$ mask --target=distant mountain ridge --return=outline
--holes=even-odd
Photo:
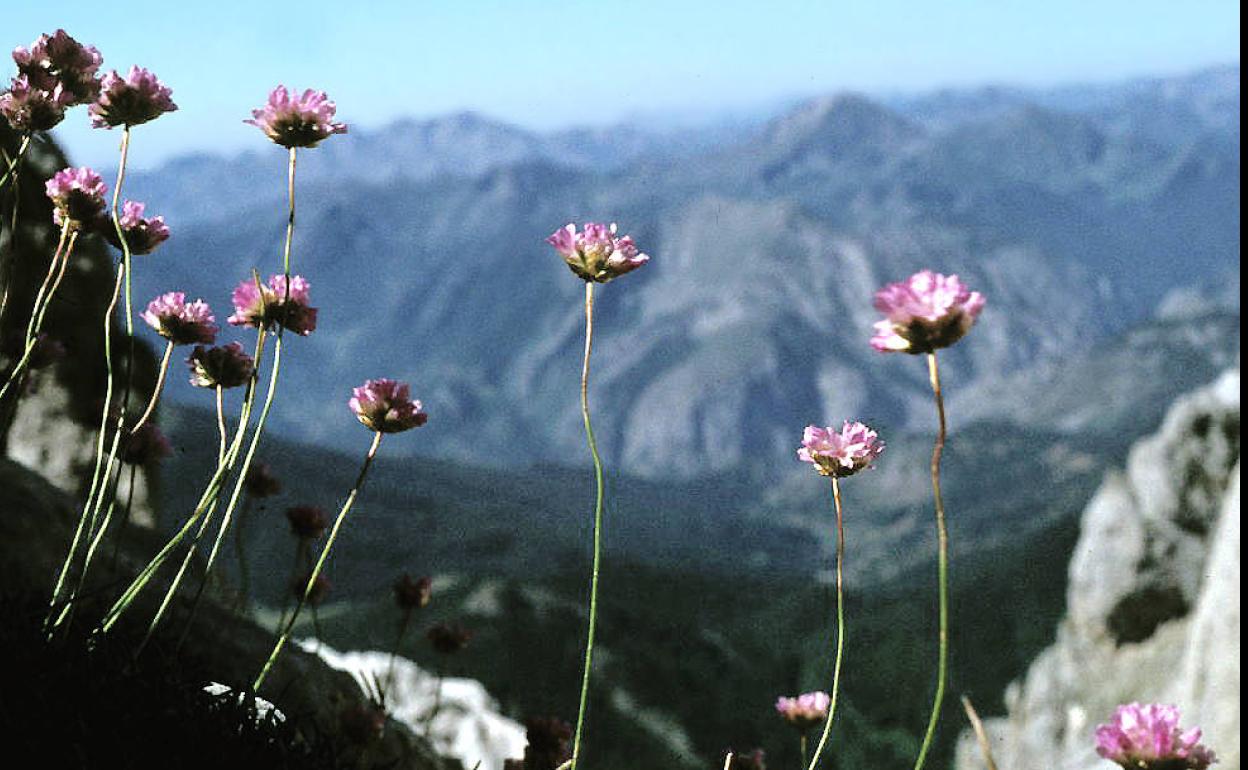
[[[614,218],[654,257],[650,266],[602,290],[592,393],[599,435],[610,462],[635,475],[683,477],[738,470],[767,475],[775,457],[788,456],[803,424],[856,416],[887,428],[926,424],[930,405],[922,366],[869,350],[872,291],[923,266],[958,273],[990,299],[978,329],[944,357],[951,392],[1060,363],[1149,318],[1177,287],[1225,283],[1239,272],[1239,129],[1212,119],[1170,143],[1131,128],[1139,84],[1092,90],[1079,114],[1028,102],[957,121],[922,119],[856,94],[813,99],[736,141],[694,151],[616,142],[608,132],[599,143],[537,135],[470,116],[341,138],[301,155],[295,270],[310,277],[322,327],[310,339],[291,342],[274,422],[300,440],[330,442],[353,435],[342,405],[349,388],[368,376],[391,375],[411,380],[433,415],[420,451],[487,464],[580,463],[584,453],[575,393],[582,325],[578,283],[541,240],[562,222]],[[171,191],[197,201],[189,221],[172,221],[176,237],[135,275],[141,297],[176,288],[206,297],[223,313],[230,288],[255,266],[268,273],[276,265],[284,226],[280,151],[211,165],[221,186],[203,182],[203,160],[135,180],[128,190],[161,211]],[[1216,114],[1228,100],[1225,78],[1194,76],[1143,90],[1190,106],[1163,114]],[[1017,415],[1021,403],[1001,402],[980,417]],[[591,162],[596,147],[614,158]]]

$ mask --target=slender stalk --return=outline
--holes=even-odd
[[[406,609],[403,614],[395,644],[391,652],[387,668],[386,681],[387,687],[392,688],[394,683],[394,668],[397,655],[400,648],[413,613],[412,609]]]
[[[129,431],[131,435],[137,433],[150,417],[154,411],[163,389],[172,354],[175,346],[174,341],[168,341],[159,366],[157,379],[147,406],[139,419]]]
[[[963,695],[961,699],[964,709],[971,724],[988,770],[998,770],[991,748],[990,742],[984,726],[969,697]]]
[[[801,766],[804,767],[808,764],[808,734],[804,729],[800,736],[799,743],[801,762]]]
[[[215,389],[215,398],[217,418],[217,425],[219,433],[219,441],[218,460],[219,464],[225,462],[228,432],[224,415],[223,386],[217,385]]]
[[[137,465],[130,465],[126,503],[123,510],[123,515],[115,540],[110,570],[115,573],[121,548],[131,517],[135,482],[137,470]]]
[[[836,518],[837,539],[836,589],[837,593],[837,640],[833,679],[828,714],[822,734],[808,766],[808,770],[816,770],[828,740],[836,711],[844,649],[845,632],[843,585],[843,570],[845,543],[842,503],[838,477],[832,476],[831,481]]]
[[[211,521],[212,515],[215,510],[215,506],[209,508],[203,517],[193,539],[188,545],[182,561],[145,633],[144,637],[134,651],[135,659],[142,653],[171,603],[196,551],[201,540]]]
[[[945,513],[940,483],[940,465],[947,434],[946,417],[937,359],[935,353],[928,353],[929,380],[934,396],[938,417],[938,434],[932,453],[930,466],[935,505],[938,540],[938,580],[939,602],[938,665],[938,680],[931,713],[923,742],[914,769],[919,770],[923,767],[931,746],[939,719],[947,681],[949,608],[948,593],[948,541]]]
[[[235,555],[238,563],[239,577],[237,610],[241,613],[246,613],[249,608],[250,600],[250,570],[245,547],[245,531],[250,518],[252,507],[252,497],[247,497],[243,503],[234,534]]]
[[[588,384],[593,337],[593,317],[594,283],[587,280],[585,298],[586,331],[581,380],[581,407],[587,442],[593,461],[596,486],[596,498],[594,516],[592,571],[585,657],[577,719],[570,763],[571,770],[575,770],[579,757],[584,724],[587,707],[597,620],[598,593],[600,577],[602,520],[604,493],[604,473],[592,427],[588,398]]]
[[[0,188],[8,181],[11,176],[16,180],[19,165],[28,147],[33,134],[29,132],[24,134],[18,150],[14,157],[9,163],[3,177],[0,177]]]
[[[364,462],[353,486],[336,518],[327,540],[312,571],[308,577],[305,589],[269,656],[251,688],[253,692],[258,692],[286,643],[300,612],[314,589],[315,583],[321,572],[346,516],[357,498],[366,478],[367,473],[376,455],[384,434],[378,431],[374,436]]]
[[[12,173],[12,211],[9,218],[9,256],[0,255],[0,283],[4,283],[4,293],[0,293],[0,322],[4,322],[4,314],[9,304],[9,292],[11,283],[10,279],[12,264],[17,257],[17,208],[21,208],[21,189],[19,183],[21,179],[21,160],[26,154],[26,147],[30,147],[30,133],[21,139],[21,146],[17,148],[17,154],[9,164],[9,171],[5,171],[5,178]],[[4,181],[0,181],[0,187],[4,186]]]
[[[32,355],[49,306],[65,275],[78,235],[76,228],[65,240],[69,230],[68,225],[62,229],[62,236],[55,253],[47,275],[36,297],[35,304],[32,308],[32,316],[28,325],[21,358],[15,363],[3,387],[0,387],[0,401],[13,386],[19,383]]]

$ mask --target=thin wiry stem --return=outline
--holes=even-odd
[[[32,355],[48,308],[66,272],[78,234],[74,229],[71,235],[68,222],[62,229],[62,233],[47,274],[36,296],[24,340],[22,356],[14,365],[3,387],[0,387],[0,401],[17,382],[19,382]]]
[[[115,573],[122,544],[131,519],[134,490],[137,469],[137,465],[131,464],[129,472],[126,503],[123,510],[123,516],[116,533],[110,570]]]
[[[946,418],[936,353],[928,353],[929,380],[934,396],[938,417],[938,434],[932,453],[930,466],[935,505],[938,540],[938,580],[939,602],[938,663],[937,687],[927,728],[914,769],[919,770],[923,767],[931,746],[938,723],[946,687],[948,660],[948,636],[949,616],[948,583],[948,541],[945,513],[940,483],[940,465],[947,434]]]
[[[215,398],[219,439],[218,460],[219,464],[224,462],[226,453],[228,434],[224,412],[224,407],[223,388],[220,384],[215,387]]]
[[[407,608],[403,614],[395,644],[391,651],[387,668],[386,681],[386,686],[392,689],[394,682],[394,668],[397,655],[400,649],[407,629],[414,611]]]
[[[998,770],[991,748],[990,742],[984,726],[969,697],[963,695],[961,699],[964,709],[971,724],[988,770]]]
[[[843,585],[843,570],[845,543],[842,504],[838,477],[832,476],[831,481],[836,518],[837,534],[837,555],[836,572],[837,638],[833,680],[828,713],[824,728],[817,746],[808,766],[808,770],[816,770],[828,740],[833,723],[837,704],[844,648],[845,634]]]
[[[585,301],[586,331],[581,380],[581,410],[589,448],[593,461],[596,486],[596,499],[594,513],[592,571],[585,657],[576,726],[575,730],[570,768],[574,770],[578,762],[588,699],[597,621],[601,555],[601,538],[604,490],[604,479],[603,468],[592,427],[588,398],[588,385],[593,337],[593,317],[594,283],[586,281]]]
[[[273,649],[251,688],[253,692],[258,692],[281,652],[288,639],[302,609],[315,589],[315,585],[340,530],[342,524],[362,489],[368,471],[376,455],[384,434],[379,431],[374,433],[373,439],[363,464],[355,482],[336,518],[327,540],[308,578],[304,590],[290,618],[284,627]]]
[[[0,177],[0,188],[8,181],[11,176],[16,180],[18,172],[19,165],[31,141],[32,133],[29,132],[24,134],[18,150],[14,157],[9,163],[3,177]]]
[[[150,417],[155,409],[163,390],[170,361],[175,346],[174,341],[168,341],[159,366],[157,379],[147,406],[135,425],[129,431],[131,435],[137,433]]]
[[[30,141],[30,135],[27,134],[10,166],[13,177],[13,205],[10,217],[10,239],[7,254],[0,254],[0,283],[5,287],[0,295],[0,323],[1,325],[7,308],[12,282],[10,278],[13,265],[17,258],[18,240],[18,216],[21,199],[20,179],[21,163]]]

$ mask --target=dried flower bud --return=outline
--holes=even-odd
[[[439,653],[446,655],[454,654],[465,648],[473,636],[472,632],[456,624],[439,623],[431,627],[427,632],[427,636],[435,650]]]
[[[426,607],[431,602],[431,589],[432,583],[431,578],[425,576],[414,580],[410,575],[405,573],[396,582],[393,587],[395,600],[401,610],[410,611]]]

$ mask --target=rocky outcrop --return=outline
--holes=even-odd
[[[466,767],[488,770],[502,770],[505,760],[524,756],[526,744],[525,727],[497,712],[498,704],[478,681],[461,678],[441,678],[405,658],[395,657],[392,662],[389,653],[371,650],[339,652],[315,640],[302,640],[299,646],[317,655],[336,669],[350,673],[363,688],[377,682],[384,691],[387,710],[394,719],[402,722],[418,734],[425,735],[440,754],[457,759]]]
[[[1224,769],[1240,767],[1239,685],[1240,433],[1239,375],[1238,370],[1175,402],[1159,431],[1132,448],[1125,471],[1110,474],[1083,513],[1082,533],[1071,562],[1066,615],[1058,630],[1056,642],[1036,659],[1025,676],[1007,690],[1008,717],[988,721],[988,731],[1000,770],[1090,770],[1107,766],[1094,753],[1093,731],[1121,702],[1140,701],[1175,703],[1183,710],[1184,724],[1204,727],[1206,742],[1220,754]],[[984,764],[969,734],[959,745],[958,770],[980,770]]]
[[[65,555],[79,511],[70,499],[34,472],[0,458],[0,584],[7,595],[32,595],[47,601],[57,569]],[[360,742],[347,715],[368,709],[368,696],[348,673],[333,668],[316,655],[289,646],[272,670],[259,694],[282,712],[338,742],[349,755]],[[186,634],[185,645],[178,650],[178,660],[195,660],[210,672],[213,681],[192,682],[196,688],[212,687],[212,692],[241,691],[252,679],[273,646],[273,632],[233,612],[231,597],[217,594],[210,586]],[[113,538],[105,539],[92,573],[79,595],[87,597],[77,615],[90,621],[105,607],[91,597],[111,597],[132,578],[164,542],[164,535],[147,528],[129,528],[113,565]],[[367,742],[369,765],[400,770],[462,770],[458,761],[440,757],[399,719],[388,719],[380,738]],[[116,633],[141,632],[168,585],[168,568],[158,576],[129,611]],[[191,579],[175,600],[163,627],[178,635],[188,624],[188,612],[196,581]],[[172,648],[173,640],[155,639],[148,650],[149,654]],[[10,618],[10,622],[29,622],[27,618]]]
[[[68,271],[49,308],[44,331],[65,348],[64,358],[45,369],[30,373],[19,402],[11,391],[0,405],[0,453],[34,470],[59,489],[73,496],[85,497],[93,470],[96,437],[107,375],[104,363],[102,319],[109,302],[114,276],[109,247],[96,235],[86,235],[75,246]],[[70,163],[51,141],[37,135],[23,160],[17,180],[0,190],[0,295],[7,297],[0,322],[0,376],[5,377],[22,348],[22,340],[36,294],[47,273],[59,234],[52,220],[52,206],[44,192],[44,181]],[[116,379],[120,389],[127,357],[133,349],[131,410],[141,410],[155,378],[155,359],[145,342],[131,346],[119,322],[114,324],[113,345]],[[135,474],[132,520],[146,525],[156,522],[152,494],[153,468],[142,468]],[[0,145],[11,158],[18,147],[17,136],[0,120]],[[128,497],[129,473],[121,476],[119,494]],[[18,215],[16,232],[9,224],[16,198]]]

